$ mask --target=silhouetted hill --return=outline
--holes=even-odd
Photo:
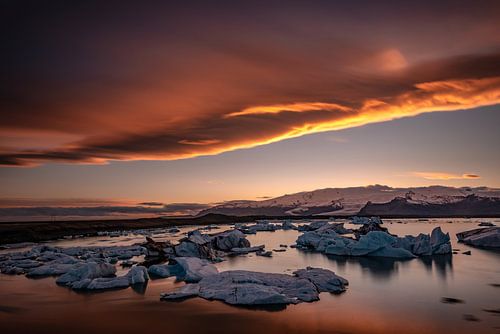
[[[398,197],[386,203],[373,203],[369,202],[360,210],[359,215],[364,216],[387,216],[416,217],[439,217],[462,216],[500,216],[500,198],[479,197],[475,195],[469,195],[463,199],[455,202],[447,203],[415,203],[411,202],[405,198]]]

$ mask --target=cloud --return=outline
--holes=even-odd
[[[110,217],[114,216],[118,217],[122,217],[130,215],[152,215],[156,216],[161,215],[195,215],[200,211],[213,206],[208,204],[192,203],[175,203],[162,205],[161,203],[153,202],[146,202],[136,206],[112,206],[108,205],[96,206],[36,206],[0,207],[0,215],[3,220],[17,220],[24,217],[48,217],[52,218],[56,217],[60,218],[79,217]]]
[[[256,106],[238,113],[226,114],[220,116],[193,120],[183,126],[168,127],[160,131],[116,137],[111,139],[91,138],[75,143],[67,148],[44,150],[5,151],[0,154],[0,164],[7,166],[29,166],[51,161],[71,163],[103,163],[110,160],[168,160],[215,154],[235,149],[252,147],[313,133],[344,129],[437,111],[453,111],[500,103],[500,77],[429,81],[414,84],[411,88],[394,96],[367,99],[361,102],[359,107],[344,107],[320,108],[321,104],[311,103],[296,103],[289,105]]]
[[[136,202],[131,200],[96,199],[82,198],[0,198],[0,208],[5,207],[91,207],[108,206],[112,207],[125,206],[134,206]]]
[[[286,112],[300,112],[323,111],[352,111],[350,108],[336,104],[331,103],[311,102],[298,102],[296,103],[281,105],[259,106],[247,108],[241,111],[227,114],[225,117],[230,117],[250,115],[271,114],[276,114]]]
[[[462,177],[469,179],[473,179],[480,178],[480,176],[476,174],[463,174]]]
[[[0,215],[8,217],[38,216],[49,217],[82,216],[106,216],[122,214],[162,214],[164,210],[157,208],[152,208],[140,206],[100,206],[96,207],[26,207],[4,208],[0,208]]]
[[[204,183],[212,185],[219,185],[224,184],[224,181],[223,180],[215,179],[211,179],[204,182]]]
[[[170,204],[164,205],[163,209],[162,209],[164,213],[174,213],[195,214],[204,209],[210,208],[212,206],[211,204],[191,203],[174,203]]]
[[[190,140],[185,139],[179,141],[180,144],[191,145],[196,145],[205,146],[212,145],[220,143],[220,140],[214,139],[208,139]]]
[[[181,4],[145,5],[138,8],[134,2],[123,1],[119,7],[90,1],[84,9],[69,2],[54,5],[33,4],[30,11],[13,2],[2,19],[8,29],[2,30],[5,51],[0,56],[0,140],[0,166],[27,167],[48,163],[104,164],[110,161],[183,159],[257,146],[318,132],[339,130],[431,112],[474,108],[500,103],[500,53],[493,46],[498,45],[498,18],[494,10],[481,5],[455,6],[434,3],[416,4],[402,9],[389,4],[339,5],[335,3],[305,4],[293,1],[284,12],[278,2],[269,1],[264,5],[227,3],[222,12],[207,4],[189,6]],[[454,10],[443,26],[441,12]],[[355,10],[365,20],[349,20]]]
[[[389,49],[380,53],[378,57],[380,62],[381,67],[386,70],[393,71],[399,70],[407,66],[408,62],[402,53],[397,49]]]
[[[164,204],[160,202],[140,202],[142,203],[138,203],[138,205],[143,206],[163,206]]]
[[[413,174],[416,176],[429,180],[454,180],[475,179],[479,179],[480,177],[479,175],[475,174],[468,173],[460,175],[459,174],[455,174],[442,172],[414,172]]]

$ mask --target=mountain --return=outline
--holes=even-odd
[[[362,208],[358,214],[362,216],[377,216],[410,217],[439,217],[462,216],[500,216],[500,198],[479,197],[475,195],[470,195],[458,201],[447,203],[413,203],[405,198],[396,198],[387,203],[376,204],[369,202]]]
[[[291,194],[260,201],[230,201],[202,211],[198,215],[214,213],[239,216],[248,215],[265,215],[272,216],[295,215],[354,215],[358,214],[375,215],[397,215],[393,212],[410,213],[416,216],[421,212],[443,212],[443,215],[479,215],[485,212],[497,212],[500,216],[500,189],[484,187],[473,188],[465,187],[458,188],[441,186],[403,188],[395,188],[379,185],[362,187],[338,188],[329,188]],[[460,209],[457,213],[453,213],[454,209]],[[491,201],[482,201],[482,199],[491,199]]]

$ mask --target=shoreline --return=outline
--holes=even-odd
[[[95,236],[99,232],[107,231],[161,228],[179,226],[196,226],[226,224],[237,223],[248,223],[266,219],[271,220],[275,219],[288,220],[304,220],[337,219],[348,218],[352,216],[333,216],[335,215],[321,216],[317,215],[313,216],[231,216],[219,214],[207,214],[207,215],[195,217],[155,218],[143,218],[100,220],[45,221],[9,222],[0,222],[0,245],[7,244],[25,242],[40,242],[54,240],[66,237],[79,235],[88,236]],[[424,216],[410,215],[406,216],[392,215],[379,216],[382,219],[436,219],[477,218],[481,219],[485,218],[490,219],[500,218],[496,216],[486,216],[477,215],[469,217],[467,216]]]

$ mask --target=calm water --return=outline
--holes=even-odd
[[[453,225],[444,220],[433,220],[426,222],[403,220],[407,224],[398,224],[387,219],[385,225],[393,233],[401,235],[409,234],[428,233],[438,225],[452,236],[453,247],[461,250],[455,255],[405,261],[393,261],[388,259],[327,257],[321,254],[309,253],[289,248],[286,252],[273,254],[273,258],[265,258],[252,255],[234,257],[216,265],[221,270],[241,269],[281,273],[290,273],[296,269],[312,266],[330,269],[348,279],[350,283],[348,291],[341,295],[321,294],[318,302],[292,305],[283,310],[261,310],[232,307],[216,301],[210,302],[198,298],[179,302],[159,302],[159,294],[183,285],[172,278],[150,281],[145,289],[137,290],[129,289],[91,294],[82,294],[57,286],[52,278],[34,280],[19,276],[0,275],[0,331],[18,333],[81,333],[104,332],[129,333],[147,332],[268,333],[444,333],[500,333],[500,315],[483,311],[485,309],[500,309],[500,288],[491,284],[500,284],[500,253],[473,248],[456,243],[455,233],[477,227],[478,220],[454,220]],[[252,245],[265,244],[267,249],[278,248],[280,244],[293,244],[300,233],[296,231],[260,232],[248,237]],[[127,236],[118,238],[100,237],[51,242],[56,246],[132,244],[143,240],[143,236]],[[442,304],[441,297],[452,297],[464,300],[464,304]],[[472,314],[480,320],[476,322],[463,320],[464,314]],[[472,256],[462,255],[466,250],[472,250]],[[168,234],[160,237],[164,239],[171,238]]]

